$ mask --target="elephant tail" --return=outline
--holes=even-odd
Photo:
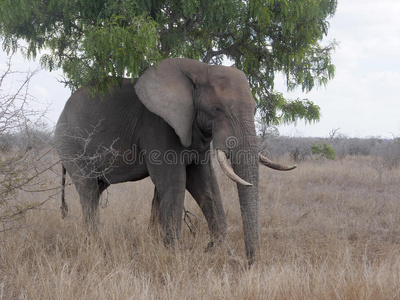
[[[66,202],[65,201],[65,189],[66,173],[66,169],[63,164],[62,167],[62,182],[61,199],[62,203],[61,204],[61,215],[63,219],[68,215],[68,206]]]

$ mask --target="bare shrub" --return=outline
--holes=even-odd
[[[44,130],[42,119],[45,112],[32,109],[28,103],[36,100],[29,93],[29,83],[37,71],[21,73],[11,70],[11,57],[7,62],[7,68],[0,77],[0,91],[3,92],[5,85],[11,82],[17,82],[17,87],[7,89],[7,93],[0,95],[0,150],[2,155],[0,162],[0,221],[3,225],[3,230],[13,228],[15,224],[24,219],[25,212],[39,206],[49,199],[47,198],[40,201],[20,198],[22,192],[37,192],[48,188],[46,187],[47,181],[40,176],[50,169],[57,162],[48,163],[49,154],[52,148],[48,146],[50,139],[50,132]],[[19,78],[23,75],[24,78],[19,82],[12,78],[17,74]]]
[[[338,159],[342,159],[346,158],[347,155],[349,155],[348,147],[349,143],[349,138],[345,135],[338,133],[340,134],[336,134],[334,138],[330,139],[330,144],[334,150],[335,151],[335,155]]]
[[[15,141],[12,135],[8,133],[4,133],[0,135],[0,150],[2,153],[9,152],[11,151],[14,146],[14,143]]]
[[[386,140],[379,144],[379,148],[378,146],[374,151],[373,155],[376,156],[380,157],[385,165],[386,168],[390,170],[394,168],[398,168],[400,164],[400,140],[396,138],[392,139],[394,140]]]
[[[260,151],[268,154],[274,159],[289,156],[292,160],[296,162],[303,161],[310,157],[311,157],[311,146],[313,142],[312,138],[287,137],[283,136],[269,136],[260,142]]]

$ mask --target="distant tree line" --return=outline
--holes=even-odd
[[[51,140],[51,135],[48,129],[44,126],[41,128],[27,128],[22,131],[12,132],[5,133],[0,136],[0,152],[11,152],[16,150],[25,149],[32,149],[41,148],[47,146]]]
[[[313,153],[313,149],[320,148],[322,152],[325,144],[333,149],[335,159],[343,159],[349,156],[374,156],[383,160],[389,168],[400,166],[400,137],[394,137],[391,139],[385,139],[377,137],[363,138],[350,138],[341,134],[335,137],[321,138],[280,136],[275,133],[269,134],[260,137],[260,150],[267,154],[273,158],[277,158],[288,157],[297,162],[321,157]]]

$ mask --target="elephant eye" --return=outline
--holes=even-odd
[[[217,115],[221,114],[222,110],[222,108],[218,106],[216,106],[215,108],[214,106],[214,111],[216,115]]]

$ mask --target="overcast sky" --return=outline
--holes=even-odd
[[[400,0],[339,0],[336,16],[329,20],[331,26],[326,40],[330,41],[334,39],[339,42],[339,46],[333,56],[333,61],[336,67],[336,77],[327,85],[304,95],[300,90],[290,93],[286,92],[285,80],[283,76],[277,75],[275,83],[275,89],[283,93],[290,99],[307,98],[321,107],[322,117],[320,122],[313,125],[304,125],[303,121],[294,126],[282,126],[278,128],[282,135],[311,136],[326,137],[332,129],[340,128],[338,132],[353,137],[361,137],[378,136],[385,137],[400,136],[400,35]],[[31,83],[30,91],[44,107],[50,105],[47,115],[49,124],[55,124],[71,92],[57,81],[62,73],[41,71]],[[38,63],[25,61],[21,56],[15,56],[12,64],[15,71],[29,68],[34,69]],[[5,53],[0,53],[0,70],[4,70],[6,57]]]
[[[333,61],[336,67],[336,76],[325,88],[320,88],[307,94],[303,94],[299,91],[290,94],[284,93],[291,98],[308,98],[321,107],[322,115],[321,121],[314,125],[305,125],[302,121],[295,126],[279,127],[281,134],[290,135],[315,136],[326,137],[332,129],[340,128],[339,132],[354,137],[380,136],[385,137],[400,136],[400,7],[400,1],[396,0],[339,0],[336,14],[330,21],[331,26],[326,40],[336,39],[340,44],[333,57]],[[282,79],[276,86],[276,90],[285,90]]]

